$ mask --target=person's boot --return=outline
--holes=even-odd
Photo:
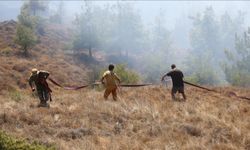
[[[187,99],[185,94],[182,94],[184,102],[185,100],[186,102],[186,98]]]
[[[37,106],[40,107],[48,107],[49,109],[50,105],[45,101],[41,101],[39,105]]]
[[[176,101],[177,100],[174,94],[171,94],[173,102],[174,101]]]

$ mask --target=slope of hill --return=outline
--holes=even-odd
[[[45,145],[56,145],[57,149],[63,150],[74,149],[78,150],[87,149],[236,149],[250,149],[250,123],[250,103],[239,99],[188,87],[187,90],[188,99],[186,102],[180,101],[171,101],[170,90],[159,86],[153,86],[142,88],[123,88],[119,91],[120,99],[115,102],[110,99],[106,101],[102,98],[102,92],[91,89],[84,89],[80,91],[68,91],[59,90],[54,93],[50,109],[36,107],[38,100],[28,93],[23,92],[19,99],[14,96],[9,94],[1,95],[0,100],[1,104],[0,109],[0,125],[2,130],[6,131],[11,135],[15,137],[24,138],[30,141],[35,140]],[[226,88],[216,88],[225,94],[235,90],[238,94],[249,96],[250,90]]]
[[[56,25],[52,25],[46,26],[44,35],[39,37],[39,43],[35,47],[30,50],[30,57],[26,58],[21,55],[20,47],[14,44],[14,39],[16,28],[17,23],[14,20],[10,21],[0,22],[0,62],[1,60],[0,69],[0,83],[4,83],[0,85],[0,91],[8,89],[23,89],[27,88],[27,80],[30,74],[30,70],[35,67],[39,69],[46,70],[50,71],[52,76],[62,83],[82,84],[87,82],[87,77],[88,67],[81,63],[75,62],[72,58],[72,56],[65,55],[63,51],[64,47],[69,43],[72,36],[72,32],[67,28]]]
[[[0,127],[9,134],[14,137],[26,139],[28,141],[37,141],[44,145],[55,145],[57,149],[63,150],[74,149],[78,150],[87,149],[236,149],[250,149],[250,110],[250,105],[248,101],[240,100],[234,97],[232,93],[235,92],[239,95],[250,96],[250,90],[229,87],[217,88],[223,95],[216,93],[211,93],[197,89],[188,87],[187,92],[188,99],[186,102],[180,101],[171,101],[170,90],[160,86],[155,86],[140,88],[122,88],[119,92],[120,99],[115,102],[111,100],[103,100],[102,91],[93,89],[84,89],[77,91],[66,91],[57,88],[53,93],[53,99],[50,109],[44,108],[37,108],[38,99],[28,89],[27,79],[31,68],[36,67],[40,69],[51,71],[51,76],[61,83],[65,84],[68,83],[78,85],[87,83],[87,74],[89,70],[87,65],[74,61],[71,56],[63,53],[64,46],[69,42],[72,36],[72,32],[66,28],[54,25],[47,26],[45,35],[40,37],[40,43],[35,46],[31,51],[31,57],[25,58],[20,53],[20,48],[13,43],[16,25],[16,21],[5,21],[0,24],[0,120]]]

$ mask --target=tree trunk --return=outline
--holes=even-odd
[[[93,48],[89,47],[89,56],[92,60],[92,49]]]
[[[125,60],[127,64],[129,61],[129,54],[127,53],[129,53],[127,49],[125,52]]]
[[[36,16],[36,11],[37,10],[33,9],[33,15]]]
[[[119,49],[119,54],[121,58],[123,56],[122,51],[123,50]]]
[[[126,56],[128,59],[128,50],[126,50]]]
[[[24,46],[23,50],[24,48],[24,54],[27,58],[28,54],[28,51],[27,46]]]

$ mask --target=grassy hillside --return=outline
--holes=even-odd
[[[89,70],[87,66],[82,63],[79,63],[73,60],[72,57],[73,56],[65,55],[64,52],[65,47],[69,44],[72,33],[70,30],[65,27],[61,27],[57,25],[50,25],[46,26],[46,31],[44,35],[39,37],[39,43],[35,47],[30,50],[30,57],[25,57],[21,54],[20,47],[14,43],[14,39],[16,28],[17,23],[14,21],[6,21],[0,23],[0,58],[1,62],[0,67],[0,91],[8,89],[27,89],[27,80],[30,74],[30,70],[35,67],[42,70],[48,70],[53,78],[62,83],[82,84],[87,82],[87,73]]]
[[[87,149],[236,149],[250,149],[250,137],[249,133],[250,127],[249,121],[250,111],[250,106],[248,101],[242,101],[233,97],[226,96],[230,91],[235,91],[240,95],[250,96],[249,94],[250,90],[227,88],[216,88],[226,95],[224,96],[188,87],[187,92],[188,99],[186,102],[180,101],[171,101],[170,90],[159,86],[153,86],[142,88],[122,88],[119,92],[120,98],[116,103],[110,99],[106,101],[102,98],[103,92],[90,89],[84,89],[80,91],[56,91],[53,95],[54,100],[51,104],[51,108],[37,108],[36,105],[39,101],[29,93],[22,92],[19,100],[15,100],[15,96],[7,94],[1,95],[0,100],[1,104],[0,109],[0,125],[2,130],[6,131],[14,137],[21,137],[30,140],[35,140],[44,145],[56,145],[56,149],[74,149],[78,150]]]
[[[85,84],[88,79],[88,73],[89,69],[87,64],[77,62],[68,54],[63,53],[63,50],[70,40],[71,36],[71,31],[64,27],[52,25],[46,27],[46,34],[40,37],[40,43],[35,46],[30,52],[30,58],[23,57],[18,46],[13,43],[16,25],[15,21],[7,21],[0,23],[0,124],[1,129],[13,138],[24,139],[29,143],[35,141],[47,147],[54,146],[58,149],[62,150],[75,149],[73,150],[92,149],[208,149],[250,149],[250,106],[249,102],[235,98],[233,92],[241,95],[250,97],[250,89],[245,89],[226,87],[215,89],[224,94],[213,93],[189,87],[187,87],[187,93],[188,99],[186,102],[180,101],[171,101],[170,89],[159,86],[154,86],[139,88],[122,88],[119,92],[119,100],[115,102],[110,99],[106,101],[103,98],[103,91],[92,89],[84,89],[77,91],[66,91],[57,88],[51,85],[53,92],[53,99],[50,109],[44,108],[37,108],[38,100],[31,92],[28,87],[27,80],[29,76],[31,68],[36,67],[40,69],[51,71],[51,76],[59,82],[65,84],[78,85]]]

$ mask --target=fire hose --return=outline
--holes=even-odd
[[[100,85],[103,83],[98,82],[91,84],[79,86],[63,86],[51,78],[48,78],[49,80],[50,81],[55,85],[62,88],[66,90],[77,90],[93,85]],[[150,83],[145,83],[147,84],[119,84],[120,87],[141,87],[145,86],[154,85]]]
[[[53,84],[66,90],[77,90],[88,87],[88,86],[95,85],[99,85],[103,84],[101,82],[97,82],[92,84],[90,84],[79,86],[63,86],[51,78],[48,78]],[[144,84],[120,84],[119,87],[139,87],[148,86],[155,85],[150,83],[146,83]],[[184,83],[198,88],[212,92],[218,93],[219,94],[223,94],[215,90],[211,89],[198,85],[185,81],[184,82]],[[233,94],[230,94],[236,97],[241,99],[250,100],[250,98],[244,96],[240,96],[233,92]],[[227,94],[226,96],[228,97]]]
[[[211,89],[200,86],[186,81],[184,81],[184,83],[189,85],[203,89],[209,91],[216,92],[216,91]]]
[[[219,92],[215,90],[203,87],[189,82],[185,81],[184,82],[184,83],[195,87],[203,89],[208,91],[213,92],[220,94],[221,94],[223,93]],[[250,98],[244,96],[240,96],[235,93],[236,92],[231,92],[231,95],[241,99],[250,100]],[[228,95],[222,94],[226,96],[228,97]]]
[[[51,78],[48,78],[49,80],[50,81],[55,85],[62,88],[66,90],[78,90],[89,86],[89,85],[75,86],[63,86]]]

